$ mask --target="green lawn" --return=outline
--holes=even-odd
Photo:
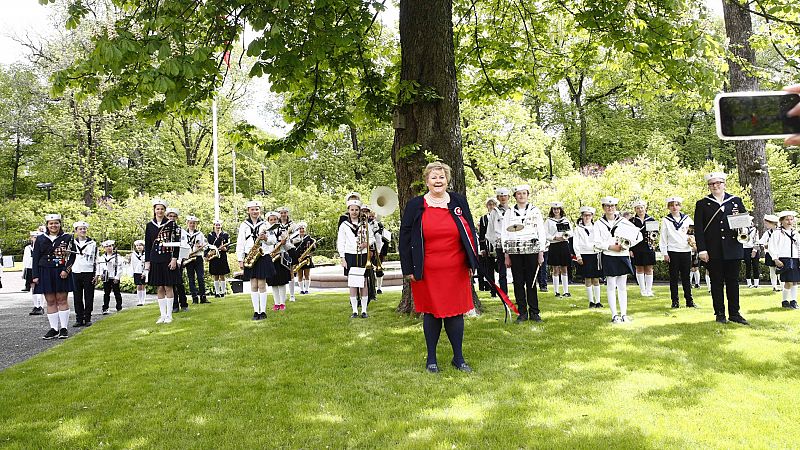
[[[102,321],[39,356],[0,373],[0,446],[10,448],[321,448],[325,447],[506,448],[533,447],[566,448],[632,447],[790,448],[800,446],[800,412],[798,312],[780,309],[780,293],[742,289],[743,314],[753,327],[714,323],[708,293],[701,289],[699,310],[670,310],[666,287],[655,289],[660,299],[631,297],[632,324],[611,326],[609,312],[586,309],[584,289],[573,287],[573,298],[556,301],[550,292],[542,295],[543,324],[503,324],[500,303],[485,299],[486,314],[466,321],[465,356],[476,372],[464,375],[448,365],[452,354],[443,331],[438,360],[444,371],[436,376],[423,371],[425,352],[420,321],[393,313],[399,294],[384,294],[371,309],[372,318],[351,320],[345,295],[308,295],[262,322],[252,322],[249,296],[237,296],[178,315],[174,324],[156,326],[157,305],[128,310]]]

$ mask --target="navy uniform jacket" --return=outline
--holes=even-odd
[[[648,214],[645,214],[645,218],[646,219],[642,220],[637,216],[632,217],[630,220],[631,223],[639,228],[641,232],[643,239],[638,243],[634,246],[629,249],[635,253],[648,252],[653,252],[654,250],[652,246],[647,237],[648,234],[646,230],[645,222],[655,222],[654,218]]]
[[[424,242],[421,223],[424,206],[423,196],[419,196],[409,200],[402,213],[398,249],[400,256],[402,272],[404,276],[413,274],[416,280],[423,279]],[[463,247],[466,253],[469,267],[476,270],[479,266],[477,252],[477,237],[473,220],[466,197],[454,192],[448,192],[450,196],[450,201],[447,206],[451,216],[456,224],[460,234]]]
[[[73,239],[71,234],[61,233],[53,242],[44,234],[38,236],[33,247],[32,254],[32,278],[39,278],[40,274],[40,268],[61,268],[65,270],[73,264],[75,259],[75,254],[65,252],[60,255],[56,254],[56,249],[60,248],[68,250]]]
[[[707,251],[710,259],[737,260],[743,259],[743,245],[737,241],[737,230],[731,230],[726,217],[735,213],[747,213],[741,198],[725,193],[723,201],[719,202],[710,194],[696,202],[694,219],[695,225],[695,235],[698,253]]]
[[[166,242],[176,242],[180,241],[180,229],[175,222],[164,218],[160,224],[155,222],[155,219],[147,223],[145,233],[145,262],[169,263],[171,259],[179,257],[180,248],[176,247],[163,247],[159,244]]]

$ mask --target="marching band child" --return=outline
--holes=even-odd
[[[210,303],[207,299],[206,295],[203,250],[206,245],[205,235],[197,229],[199,219],[192,215],[187,216],[187,229],[184,231],[186,244],[189,245],[190,251],[195,256],[188,257],[182,264],[186,269],[188,277],[191,296],[194,304],[201,303]]]
[[[171,308],[172,313],[183,311],[185,312],[189,310],[184,281],[184,262],[180,254],[180,249],[176,252],[177,262],[177,278],[176,283],[173,288],[174,296]],[[166,217],[174,223],[178,234],[178,241],[185,245],[186,243],[186,234],[185,230],[181,228],[178,221],[179,217],[179,209],[170,207],[166,209]],[[170,319],[173,317],[170,314]]]
[[[228,247],[230,243],[230,237],[228,233],[223,231],[223,222],[218,219],[214,221],[213,230],[207,236],[207,242],[212,246],[216,248],[218,253],[216,257],[210,256],[207,250],[206,255],[209,265],[209,271],[214,282],[214,290],[216,298],[224,298],[227,290],[225,278],[230,272],[227,256]]]
[[[779,220],[777,216],[772,214],[764,215],[763,222],[764,220],[764,231],[758,243],[765,249],[765,265],[769,268],[770,280],[773,292],[779,292],[780,290],[778,276],[776,272],[775,264],[769,252],[769,240],[776,230]]]
[[[548,217],[545,223],[546,231],[546,237],[549,244],[548,257],[548,264],[553,270],[553,286],[556,297],[570,297],[569,289],[568,274],[567,270],[571,262],[571,247],[569,241],[569,236],[572,231],[572,226],[568,218],[564,216],[563,204],[560,202],[552,202]],[[562,294],[559,293],[559,285],[562,285]]]
[[[593,218],[595,213],[595,208],[588,206],[582,206],[579,211],[581,215],[576,227],[575,233],[573,237],[573,251],[576,256],[578,266],[578,270],[584,278],[587,295],[589,302],[589,308],[603,308],[600,298],[601,291],[599,282],[600,278],[603,274],[599,267],[598,254],[598,250],[594,246],[594,239],[592,235],[594,224]]]
[[[492,297],[496,297],[497,293],[493,286],[495,279],[494,273],[496,269],[495,248],[495,240],[489,232],[489,226],[492,214],[498,203],[495,197],[489,197],[486,201],[487,214],[483,215],[479,220],[479,239],[480,255],[479,259],[483,270],[486,276],[486,280],[482,279],[479,280],[480,290],[485,291],[490,291]]]
[[[627,276],[633,272],[628,250],[624,248],[616,235],[618,226],[633,225],[618,214],[616,210],[619,199],[612,197],[604,197],[601,201],[604,214],[594,225],[593,232],[595,249],[601,251],[600,262],[603,273],[606,279],[608,300],[612,315],[612,323],[626,323],[632,321],[627,315],[627,292],[626,288]],[[641,232],[635,239],[629,243],[631,248],[641,240]],[[619,312],[617,308],[617,298],[619,302]]]
[[[287,286],[291,281],[291,273],[288,266],[292,263],[288,250],[294,249],[290,241],[290,235],[292,231],[292,227],[284,228],[279,222],[280,214],[273,211],[267,214],[267,220],[270,226],[268,231],[267,248],[267,253],[264,257],[272,259],[269,254],[279,248],[279,252],[276,260],[272,260],[274,268],[274,274],[266,280],[267,284],[272,288],[274,304],[273,309],[275,311],[285,310],[285,305],[287,297]]]
[[[167,202],[160,199],[154,199],[152,203],[153,209],[153,220],[146,225],[145,236],[145,259],[143,277],[149,285],[155,287],[160,311],[160,317],[156,323],[172,323],[172,306],[174,294],[173,287],[179,283],[179,273],[177,263],[180,247],[168,247],[163,244],[180,242],[180,229],[175,222],[166,218]]]
[[[137,306],[145,306],[146,290],[145,282],[142,275],[144,268],[144,252],[145,244],[144,240],[135,240],[130,257],[131,270],[136,288],[137,300]]]
[[[386,230],[384,225],[381,220],[381,216],[375,212],[372,212],[373,222],[373,226],[375,227],[376,245],[380,240],[379,249],[377,253],[376,258],[381,267],[388,253],[389,245],[391,241],[391,233]],[[385,274],[383,270],[378,271],[376,268],[376,294],[382,294],[382,287],[383,279]]]
[[[254,309],[253,320],[266,320],[266,305],[267,301],[266,280],[274,276],[275,270],[272,260],[269,256],[269,248],[265,242],[268,238],[267,231],[268,226],[261,216],[262,203],[258,201],[251,201],[246,204],[248,218],[240,224],[237,237],[236,253],[239,266],[243,271],[243,280],[249,280],[251,285],[251,301]],[[260,252],[261,256],[257,257],[250,267],[244,265],[250,261],[251,251]],[[257,245],[261,250],[254,249]]]
[[[683,198],[674,196],[666,199],[669,214],[662,219],[660,229],[660,236],[659,249],[664,260],[669,265],[671,304],[671,308],[679,308],[678,283],[681,280],[686,307],[696,307],[693,299],[690,275],[691,271],[692,247],[688,233],[689,227],[694,225],[692,218],[681,212]]]
[[[70,245],[70,251],[75,255],[75,261],[72,267],[72,273],[74,289],[73,295],[76,320],[75,327],[90,326],[95,292],[96,273],[97,243],[87,235],[89,224],[83,221],[73,223],[74,237]]]
[[[360,200],[347,200],[347,206],[348,216],[347,220],[341,223],[338,229],[337,242],[337,250],[341,258],[341,264],[344,269],[344,277],[349,277],[350,269],[354,267],[364,268],[366,264],[367,241],[360,239],[361,229],[360,217],[362,204]],[[361,318],[368,318],[367,308],[368,302],[366,284],[359,287],[349,287],[349,294],[352,311],[351,318],[359,318],[358,309],[359,295],[361,299]],[[371,233],[369,224],[365,222],[366,233]]]
[[[283,206],[277,209],[279,216],[279,223],[282,234],[293,228],[293,222],[289,216],[290,212],[289,207]],[[289,300],[293,302],[296,301],[295,294],[295,274],[293,268],[291,265],[288,269],[290,273],[290,279],[288,284],[289,292]]]
[[[25,289],[22,291],[31,291],[33,308],[29,315],[44,315],[44,300],[42,294],[36,294],[34,290],[31,286],[33,261],[32,256],[32,250],[37,237],[42,233],[39,231],[33,231],[29,233],[30,241],[24,249],[23,255],[23,277],[25,280]]]
[[[120,282],[123,264],[120,257],[114,247],[115,241],[111,240],[106,240],[101,244],[105,253],[98,258],[98,273],[103,281],[104,297],[102,312],[103,315],[108,314],[111,292],[113,291],[116,303],[116,311],[122,311],[122,298],[120,290]]]
[[[298,236],[295,244],[295,252],[297,256],[296,263],[298,280],[300,284],[300,294],[308,294],[310,287],[310,271],[314,266],[313,260],[311,253],[316,247],[316,242],[307,232],[307,226],[306,222],[302,221],[297,224]],[[304,259],[299,259],[308,251],[309,253]]]
[[[32,282],[35,293],[44,295],[47,306],[47,315],[50,329],[42,338],[48,340],[57,338],[64,339],[68,337],[68,326],[69,314],[68,293],[74,289],[73,281],[70,275],[71,267],[76,257],[68,251],[69,244],[73,236],[64,232],[62,226],[62,219],[60,214],[47,214],[45,218],[46,230],[42,235],[38,236],[32,251]]]
[[[770,254],[776,266],[780,271],[780,277],[784,284],[782,295],[782,308],[798,309],[797,298],[797,284],[800,280],[800,237],[794,229],[795,218],[797,214],[793,211],[783,211],[778,214],[780,226],[771,236],[769,243]]]
[[[747,242],[743,243],[744,259],[746,283],[748,288],[758,288],[760,279],[760,269],[759,264],[760,258],[758,254],[759,246],[759,242],[758,230],[752,225],[747,228],[748,237]]]
[[[510,192],[508,188],[500,187],[495,190],[496,198],[498,202],[496,207],[490,212],[487,227],[487,239],[493,243],[496,255],[496,270],[498,273],[497,283],[504,292],[508,292],[507,279],[507,268],[505,264],[505,254],[501,244],[502,226],[505,214],[512,208],[509,206]],[[546,252],[545,254],[545,264],[539,269],[546,272]]]
[[[639,228],[644,239],[630,249],[633,261],[636,271],[636,278],[640,288],[640,295],[644,297],[654,297],[652,290],[653,282],[653,268],[655,264],[655,250],[646,230],[646,222],[657,222],[653,217],[646,213],[647,207],[647,203],[642,200],[637,200],[633,204],[635,214],[629,221]]]

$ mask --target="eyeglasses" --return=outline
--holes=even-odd
[[[713,187],[722,185],[725,183],[722,181],[718,181],[714,182],[709,182],[708,185],[709,187]]]

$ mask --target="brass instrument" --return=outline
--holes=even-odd
[[[281,240],[277,243],[275,247],[270,253],[270,257],[272,258],[273,262],[277,262],[280,257],[281,253],[281,249],[289,239],[295,237],[299,232],[294,232],[294,225],[292,225],[285,231]]]
[[[746,244],[748,243],[750,239],[749,230],[748,228],[738,228],[737,231],[737,241],[742,244]]]
[[[371,192],[370,197],[371,209],[377,214],[383,217],[390,215],[399,207],[399,199],[398,195],[394,190],[387,186],[376,186]],[[378,256],[377,260],[377,264],[375,267],[377,271],[383,271],[382,260]],[[371,260],[369,252],[369,244],[368,247],[368,260],[367,264],[371,267]]]
[[[298,263],[293,270],[300,270],[311,263],[311,255],[316,248],[317,242],[321,241],[325,238],[315,239],[312,238],[312,242],[310,246],[298,257]]]
[[[616,237],[617,244],[620,246],[622,251],[627,251],[630,249],[631,245],[631,241],[628,239],[621,237]]]
[[[261,241],[265,241],[267,238],[265,233],[261,233],[254,241],[253,247],[250,250],[246,255],[243,261],[243,266],[247,268],[252,268],[260,257],[264,255],[261,246]]]
[[[207,246],[203,246],[203,247],[198,248],[190,252],[185,259],[188,260],[192,259],[198,256],[202,256]]]
[[[218,248],[216,245],[210,244],[206,246],[206,250],[208,250],[208,252],[204,257],[206,261],[210,261],[212,260],[220,257],[220,252]]]
[[[369,227],[369,219],[366,213],[362,212],[359,218],[358,232],[358,236],[357,243],[358,241],[357,251],[360,250],[362,244],[366,242],[366,259],[365,270],[372,270],[374,267],[371,261],[371,252],[369,236],[370,232]]]

